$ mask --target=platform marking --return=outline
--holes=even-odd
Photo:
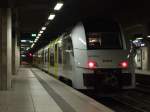
[[[70,105],[60,96],[47,84],[45,80],[44,80],[39,76],[32,70],[31,70],[37,79],[45,89],[51,97],[52,97],[62,110],[64,112],[76,112],[71,105]]]

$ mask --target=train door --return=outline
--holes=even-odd
[[[56,43],[54,47],[55,50],[54,53],[55,51],[54,56],[54,73],[56,78],[58,78],[58,45]]]
[[[68,36],[65,40],[64,38],[63,49],[64,50],[63,53],[64,51],[63,55],[64,59],[63,57],[63,65],[64,63],[63,68],[64,72],[63,70],[64,73],[62,73],[66,75],[64,76],[70,79],[72,79],[72,77],[74,69],[74,58],[73,47],[71,38]]]

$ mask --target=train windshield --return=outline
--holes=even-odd
[[[93,32],[95,33],[88,33],[87,36],[88,49],[122,49],[122,44],[120,36],[120,34],[116,32],[95,32],[97,33]]]
[[[82,24],[84,24],[87,40],[87,45],[88,49],[116,49],[121,49],[123,48],[121,35],[120,30],[120,29],[117,23],[112,21],[106,20],[96,21],[98,20],[94,20],[90,21],[86,21]]]

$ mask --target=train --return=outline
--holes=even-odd
[[[34,53],[33,58],[33,64],[41,69],[45,71],[74,88],[81,90],[92,90],[96,89],[100,91],[107,88],[108,90],[112,89],[116,90],[121,89],[131,89],[135,88],[135,78],[134,67],[131,54],[129,57],[129,50],[126,44],[126,40],[121,27],[116,21],[108,19],[87,19],[78,22],[69,30],[63,33],[57,38],[49,43],[48,45]]]

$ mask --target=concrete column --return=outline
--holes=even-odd
[[[1,8],[0,11],[0,90],[6,90],[10,88],[11,88],[11,75],[12,71],[11,64],[12,50],[11,46],[12,48],[12,26],[11,9],[9,8]]]
[[[17,72],[20,65],[20,47],[18,41],[19,37],[19,33],[17,31],[15,34],[15,37],[11,38],[13,39],[12,42],[12,72],[14,76]]]

